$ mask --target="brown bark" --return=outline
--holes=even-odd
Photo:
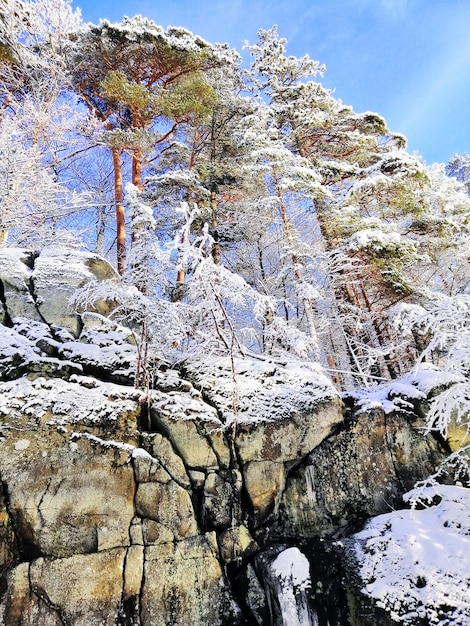
[[[126,237],[125,214],[123,199],[123,186],[122,167],[119,149],[111,148],[112,155],[114,178],[115,200],[117,237],[116,238],[117,260],[117,269],[119,274],[123,276],[126,265]]]
[[[133,151],[132,162],[132,184],[141,192],[143,188],[142,175],[142,163],[143,155],[141,149],[137,149]]]
[[[336,374],[337,367],[334,359],[332,355],[327,355],[327,362],[329,367],[331,371],[331,379],[337,390],[340,392],[342,391],[341,380],[337,373]]]

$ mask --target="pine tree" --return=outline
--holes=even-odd
[[[139,189],[143,188],[143,169],[157,158],[174,135],[178,126],[214,103],[214,95],[202,73],[209,68],[224,61],[213,47],[184,29],[171,27],[166,31],[152,21],[136,16],[115,24],[105,21],[96,26],[89,25],[78,31],[71,40],[67,57],[73,76],[74,85],[86,105],[101,123],[104,131],[97,139],[109,147],[113,158],[117,235],[117,261],[119,274],[124,272],[126,257],[126,233],[123,191],[124,187],[122,164],[122,153],[130,153],[132,168],[131,182]]]

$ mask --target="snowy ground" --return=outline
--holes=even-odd
[[[435,488],[414,490],[405,496],[408,501],[417,504],[416,508],[392,512],[375,518],[368,522],[364,530],[354,536],[355,553],[360,565],[360,575],[364,582],[363,593],[375,599],[378,605],[386,609],[394,620],[406,625],[427,624],[438,626],[469,626],[470,619],[470,489],[456,486],[439,486]],[[424,508],[418,508],[423,501],[428,505]]]

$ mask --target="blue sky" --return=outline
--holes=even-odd
[[[142,14],[165,27],[169,25],[183,26],[211,42],[227,42],[241,53],[244,40],[255,42],[257,30],[278,24],[280,35],[288,39],[288,53],[300,56],[306,54],[326,65],[327,71],[321,82],[346,104],[352,105],[357,112],[372,110],[384,116],[390,129],[408,136],[408,150],[419,152],[428,163],[439,161],[445,162],[455,153],[470,152],[470,0],[118,0],[74,0],[73,6],[80,7],[84,21],[98,22],[101,17],[117,22],[125,15]]]

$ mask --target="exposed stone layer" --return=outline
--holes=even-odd
[[[429,472],[441,455],[433,440],[421,436],[406,416],[376,410],[345,416],[341,400],[318,368],[261,360],[236,360],[235,373],[227,359],[208,360],[206,376],[200,363],[186,366],[184,374],[171,370],[157,373],[155,388],[144,394],[132,388],[137,352],[126,329],[114,327],[110,341],[110,322],[97,314],[79,314],[68,308],[68,294],[85,280],[113,278],[113,272],[94,255],[59,256],[53,262],[68,264],[66,286],[60,282],[60,271],[47,279],[52,292],[45,303],[45,269],[52,259],[18,252],[0,256],[4,324],[0,326],[0,436],[0,565],[1,581],[0,622],[12,626],[176,625],[191,626],[271,623],[273,609],[262,579],[262,555],[273,546],[287,542],[326,538],[345,531],[347,527],[396,505],[401,494]],[[234,412],[234,384],[238,385],[239,410]]]

